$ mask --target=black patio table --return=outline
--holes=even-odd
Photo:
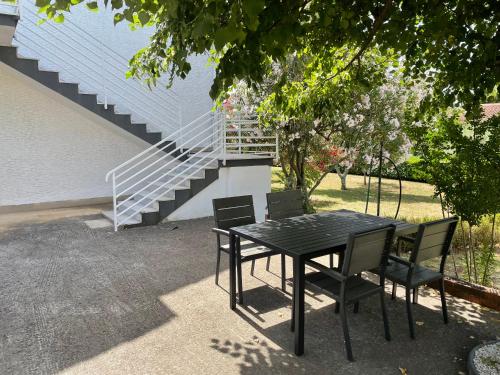
[[[307,215],[229,228],[230,238],[230,306],[233,311],[236,307],[236,252],[240,238],[243,238],[289,256],[293,258],[293,271],[295,311],[295,331],[295,354],[299,356],[303,354],[304,348],[304,299],[305,277],[305,264],[308,260],[331,253],[337,253],[345,250],[349,233],[373,229],[390,224],[396,224],[396,236],[407,235],[416,231],[417,225],[393,219],[374,216],[347,210],[334,211]]]

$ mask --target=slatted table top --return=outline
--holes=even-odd
[[[375,216],[347,210],[334,211],[300,216],[273,221],[269,221],[230,228],[231,233],[263,245],[290,256],[303,256],[307,258],[311,258],[331,252],[331,249],[340,250],[345,246],[350,233],[373,229],[390,224],[396,224],[396,236],[416,232],[417,226],[403,221]]]

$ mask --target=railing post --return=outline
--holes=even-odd
[[[277,162],[279,159],[279,138],[277,130],[276,132],[276,145],[275,158]]]
[[[223,156],[223,163],[224,167],[226,165],[227,147],[227,138],[226,140],[227,132],[227,119],[225,115],[223,114],[224,117],[223,118],[221,122],[222,124],[222,138],[223,146],[222,144]]]
[[[242,147],[241,130],[241,121],[239,121],[238,124],[238,151],[241,156],[242,153]]]
[[[117,206],[116,187],[116,183],[115,172],[113,172],[112,175],[112,179],[113,199],[113,214],[114,230],[116,231],[118,230],[117,219]]]

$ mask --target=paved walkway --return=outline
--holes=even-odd
[[[433,291],[425,289],[416,309],[417,339],[413,342],[409,337],[403,300],[387,301],[393,341],[385,342],[377,297],[362,303],[359,314],[349,314],[355,362],[350,364],[345,358],[339,319],[333,312],[332,300],[322,295],[307,295],[305,355],[299,358],[293,355],[293,336],[289,329],[290,297],[279,290],[279,259],[273,259],[271,273],[265,271],[265,260],[258,261],[256,277],[249,276],[249,267],[243,267],[247,307],[235,313],[228,309],[227,269],[221,275],[222,288],[214,286],[215,240],[209,229],[213,222],[207,219],[173,223],[113,233],[111,227],[92,229],[84,222],[98,217],[67,217],[55,220],[53,215],[49,221],[39,220],[35,223],[6,225],[0,231],[0,374],[239,374],[294,373],[331,374],[400,374],[405,368],[408,374],[457,374],[466,371],[465,359],[469,350],[481,341],[493,339],[500,334],[498,314],[462,300],[449,298],[451,321],[447,326],[442,323],[438,299]],[[227,259],[223,259],[222,265],[227,268]]]

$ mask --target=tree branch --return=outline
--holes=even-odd
[[[319,186],[323,179],[331,172],[329,170],[325,172],[320,176],[320,177],[315,183],[309,191],[308,194],[309,199],[313,193],[318,186]]]
[[[329,81],[333,79],[343,72],[350,68],[353,63],[357,60],[361,58],[363,54],[369,46],[378,30],[379,30],[386,18],[393,4],[392,0],[386,0],[384,7],[377,17],[374,21],[372,28],[365,42],[354,56],[347,65],[331,76],[324,79],[322,83]]]

